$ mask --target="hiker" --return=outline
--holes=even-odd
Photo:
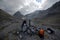
[[[25,33],[26,34],[30,34],[31,30],[27,24],[26,20],[24,20],[22,26],[21,27],[21,31]]]
[[[42,39],[44,39],[44,29],[41,28],[38,32],[39,37]]]
[[[27,24],[26,20],[24,20],[22,26],[21,27],[21,31],[25,32],[27,28]]]
[[[47,28],[47,31],[49,34],[53,34],[54,32],[51,28]]]
[[[37,27],[33,26],[29,29],[31,29],[31,35],[35,35],[36,33],[36,28]]]

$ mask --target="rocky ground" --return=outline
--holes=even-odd
[[[20,32],[20,26],[22,26],[18,23],[14,23],[12,24],[8,27],[5,28],[2,32],[6,34],[7,35],[8,35],[6,39],[9,40],[60,40],[60,35],[59,37],[60,31],[59,33],[60,30],[51,28],[50,26],[50,28],[54,30],[55,33],[51,34],[49,34],[49,33],[45,31],[44,39],[42,39],[37,35],[32,35],[22,32]],[[46,31],[47,26],[43,27],[45,26],[39,26],[40,28],[44,28]],[[18,32],[20,34],[17,35],[13,33]]]

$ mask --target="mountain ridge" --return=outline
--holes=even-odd
[[[13,16],[17,18],[17,19],[21,19],[23,16],[20,11],[17,11]]]

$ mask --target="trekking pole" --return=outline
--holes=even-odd
[[[31,20],[29,20],[29,27],[31,26],[31,22],[30,24]]]

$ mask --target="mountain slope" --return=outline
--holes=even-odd
[[[59,11],[60,9],[60,1],[56,3],[52,6],[53,7],[46,9],[49,11],[54,11],[52,12],[56,11]]]
[[[43,24],[51,26],[51,27],[60,29],[60,1],[56,3],[50,8],[48,10],[47,8],[48,14],[42,18],[43,22]]]
[[[45,17],[44,15],[44,19],[49,18],[50,18],[50,17],[54,19],[54,17],[57,21],[58,19],[55,18],[60,18],[60,0],[59,2],[55,3],[51,8],[47,9],[48,13]]]
[[[41,18],[45,15],[47,14],[45,10],[37,10],[35,11],[30,14],[26,15],[26,17],[32,19],[37,18]]]
[[[9,24],[9,22],[14,18],[6,12],[1,9],[0,10],[0,31],[2,29]]]
[[[17,29],[18,27],[20,30],[20,27],[23,21],[22,19],[19,20],[15,18],[15,17],[10,15],[6,12],[0,9],[0,31],[4,31],[2,32],[7,33],[9,32]]]
[[[4,21],[5,20],[9,21],[12,16],[7,13],[4,11],[0,9],[0,22]]]

